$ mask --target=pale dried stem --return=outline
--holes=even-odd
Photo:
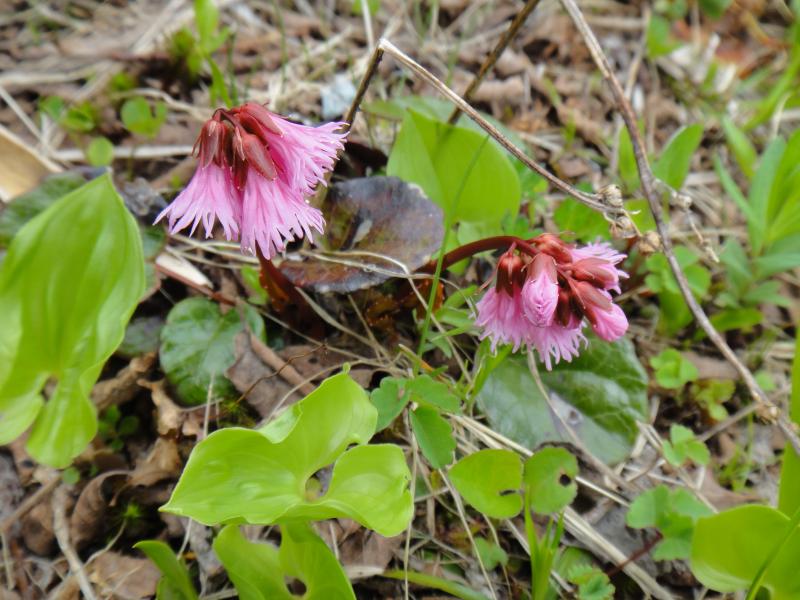
[[[689,283],[677,260],[663,215],[660,195],[657,190],[657,182],[648,161],[643,140],[637,124],[637,118],[597,39],[574,0],[560,0],[570,16],[587,46],[594,61],[609,85],[630,137],[643,191],[654,218],[665,256],[675,277],[682,295],[696,321],[720,352],[734,367],[741,377],[753,398],[759,404],[761,416],[775,422],[796,451],[800,454],[800,442],[794,425],[774,402],[768,398],[755,379],[754,375],[736,354],[713,325],[692,293]]]

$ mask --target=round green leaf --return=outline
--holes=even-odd
[[[522,507],[522,496],[518,493],[522,483],[522,464],[518,455],[512,451],[497,449],[485,449],[463,458],[450,469],[449,474],[451,482],[468,503],[481,512],[492,518],[510,518],[518,515]]]
[[[452,435],[452,428],[449,422],[435,409],[425,406],[419,406],[409,414],[412,429],[416,437],[423,454],[434,468],[442,468],[452,461],[456,443]]]
[[[248,306],[243,307],[244,319],[236,309],[223,314],[217,304],[205,298],[196,297],[186,299],[175,305],[168,314],[166,324],[161,332],[160,363],[169,381],[176,389],[181,399],[188,404],[197,405],[206,403],[210,391],[212,398],[230,397],[236,393],[232,384],[223,374],[235,362],[234,341],[237,334],[247,328],[260,338],[264,339],[264,324],[256,309]]]
[[[524,466],[524,481],[528,495],[528,501],[531,509],[536,513],[547,514],[560,511],[574,499],[577,493],[577,486],[574,479],[578,472],[577,460],[573,455],[563,448],[545,448],[540,450],[527,460]],[[561,481],[564,475],[570,480],[567,484]]]
[[[102,136],[93,138],[86,149],[86,157],[90,165],[95,166],[108,166],[113,160],[113,154],[114,146],[108,138]]]
[[[550,389],[552,402],[559,416],[552,413],[547,401],[540,393],[525,361],[518,357],[508,358],[492,371],[477,396],[477,401],[494,430],[533,450],[545,442],[570,441],[570,436],[563,431],[562,419],[570,426],[596,456],[609,463],[617,463],[625,458],[638,432],[636,421],[647,419],[647,377],[635,354],[632,343],[625,339],[609,344],[591,336],[588,347],[570,363],[560,362],[550,373],[541,369],[540,374],[546,388]]]
[[[763,586],[770,591],[772,600],[787,600],[800,597],[800,569],[796,568],[800,553],[800,528],[795,527],[790,534],[790,519],[782,513],[768,506],[751,505],[739,507],[699,520],[696,526],[691,549],[691,569],[701,583],[720,592],[731,592],[749,588],[758,571],[766,562],[774,550],[779,549],[764,574]]]

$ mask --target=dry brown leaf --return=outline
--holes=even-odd
[[[131,475],[128,483],[132,486],[149,486],[165,479],[176,478],[180,472],[182,464],[176,441],[171,438],[159,437],[147,457],[137,463],[135,468]]]
[[[157,585],[161,575],[156,566],[149,559],[131,557],[112,551],[101,553],[91,564],[89,575],[90,580],[104,597],[132,599],[147,598],[155,595]]]
[[[156,427],[159,435],[164,436],[179,431],[183,436],[197,437],[203,430],[204,406],[197,409],[183,409],[172,400],[165,390],[165,381],[161,380],[152,382],[140,378],[137,383],[151,391],[151,398],[156,408]]]
[[[129,401],[139,392],[140,388],[138,381],[142,376],[149,372],[155,362],[156,353],[152,352],[132,359],[128,366],[124,367],[112,378],[100,381],[92,389],[92,399],[97,407],[98,411],[102,411],[112,405],[118,405]]]
[[[34,151],[31,145],[25,142],[0,124],[0,165],[4,165],[0,172],[0,201],[7,201],[36,187],[42,178],[50,174],[61,171],[60,167]]]
[[[356,576],[360,573],[366,576],[385,570],[388,566],[404,539],[403,534],[389,538],[384,537],[363,527],[354,521],[347,519],[336,519],[317,525],[318,532],[328,545],[332,547],[335,541],[338,550],[340,562],[351,576]]]
[[[22,535],[26,547],[35,554],[42,556],[46,556],[50,554],[55,547],[55,537],[53,527],[53,513],[50,501],[45,501],[39,503],[29,512],[24,516],[21,522]]]
[[[105,528],[105,517],[108,506],[108,502],[103,494],[102,487],[104,483],[108,478],[119,475],[128,475],[127,471],[116,470],[103,473],[91,480],[83,489],[70,516],[69,523],[70,530],[69,535],[73,545],[78,549],[90,541]]]

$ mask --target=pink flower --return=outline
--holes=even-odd
[[[521,296],[518,292],[512,295],[493,287],[487,291],[483,298],[476,305],[477,310],[476,325],[484,330],[480,338],[490,338],[492,351],[494,352],[498,344],[512,344],[515,352],[521,345],[527,341],[527,335],[530,324],[523,314]]]
[[[556,282],[556,270],[555,261],[548,255],[540,252],[528,267],[529,274],[522,288],[522,300],[524,314],[534,326],[541,327],[548,326],[552,323],[558,301],[558,286]]]
[[[610,304],[608,309],[597,308],[593,310],[590,321],[594,332],[602,339],[606,341],[613,341],[619,338],[627,331],[628,325],[627,317],[620,307],[611,301],[610,295],[605,292],[608,296]]]
[[[622,262],[626,257],[626,255],[618,252],[611,245],[606,242],[595,242],[579,248],[572,248],[570,252],[572,256],[572,260],[576,263],[585,259],[593,259],[592,263],[596,264],[599,268],[607,273],[607,282],[603,289],[620,292],[619,283],[619,278],[627,278],[628,274],[620,269],[616,268],[616,265]]]
[[[575,319],[574,326],[566,327],[556,324],[545,327],[535,327],[530,330],[529,344],[536,348],[540,360],[544,362],[548,371],[561,360],[568,362],[579,355],[581,342],[588,343],[581,330],[586,325],[581,321]]]
[[[343,147],[346,133],[337,133],[344,123],[329,123],[315,128],[293,123],[254,103],[248,103],[232,109],[218,109],[212,118],[204,125],[195,145],[195,152],[200,162],[197,172],[188,186],[156,220],[169,215],[169,229],[172,234],[193,223],[192,233],[199,222],[203,222],[207,237],[211,235],[215,220],[219,218],[227,239],[238,239],[240,232],[242,251],[250,254],[258,250],[268,259],[285,249],[287,243],[307,236],[310,240],[312,228],[322,233],[324,226],[323,214],[307,202],[318,184],[325,184],[325,176],[333,167],[338,153]]]
[[[167,217],[171,234],[181,230],[191,225],[190,236],[202,221],[206,238],[211,236],[215,221],[218,219],[223,228],[226,239],[230,240],[238,238],[242,209],[241,197],[233,185],[229,170],[212,163],[206,166],[200,166],[184,190],[158,216],[155,222],[159,222],[163,217]]]

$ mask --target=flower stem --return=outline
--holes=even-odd
[[[481,252],[489,250],[495,250],[508,249],[513,243],[520,251],[534,258],[538,251],[526,241],[518,237],[505,235],[503,236],[495,236],[486,238],[469,243],[459,247],[445,254],[442,260],[442,269],[446,269],[454,264]],[[424,273],[430,273],[436,270],[438,260],[432,260],[418,270]]]

